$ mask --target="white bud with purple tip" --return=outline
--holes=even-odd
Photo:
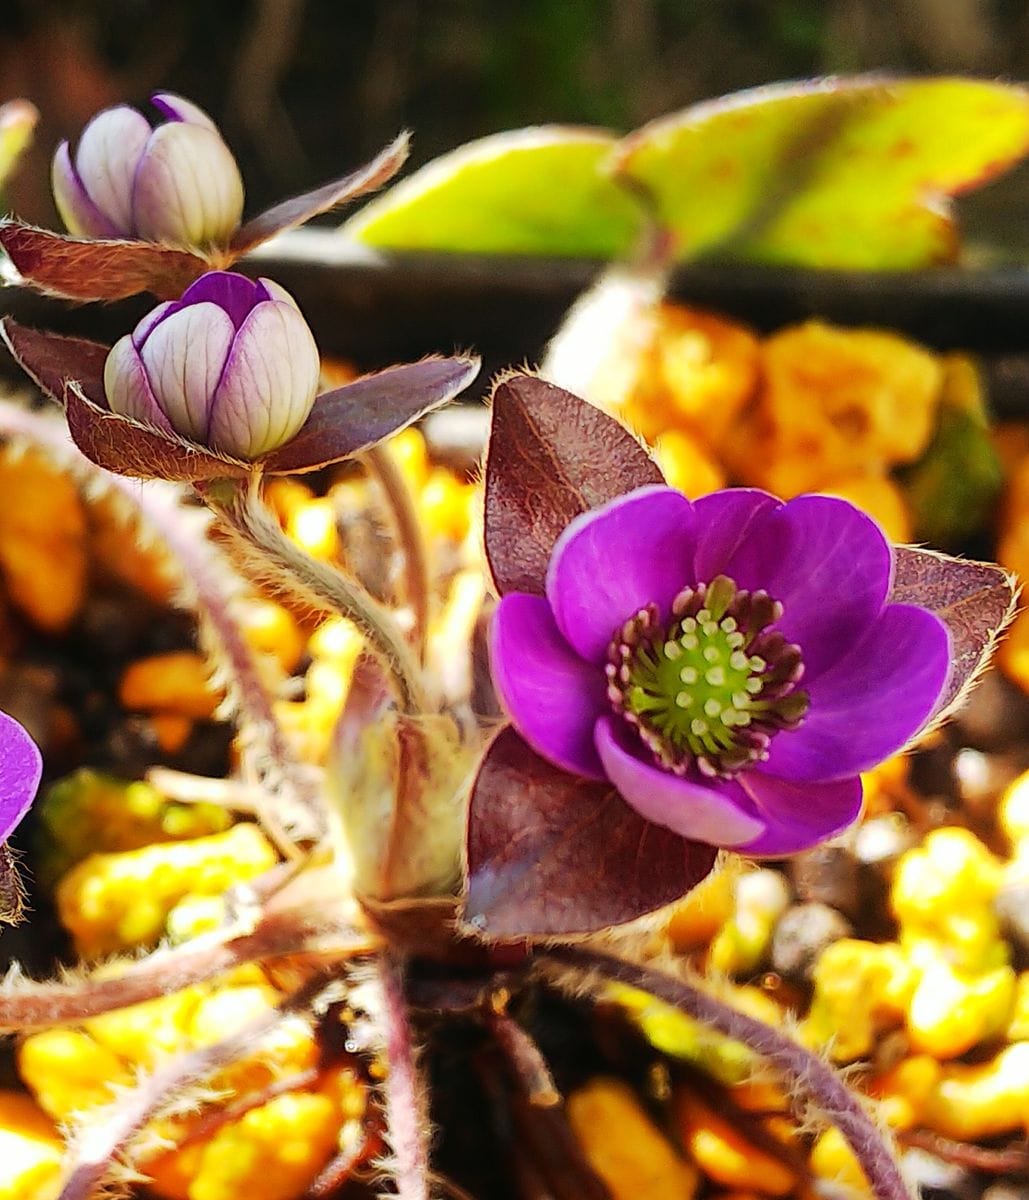
[[[200,108],[173,94],[158,93],[151,100],[168,120],[155,128],[135,109],[122,105],[102,111],[86,126],[73,157],[68,142],[62,142],[53,158],[52,179],[55,202],[68,229],[73,235],[97,238],[137,238],[184,248],[204,249],[226,244],[239,224],[243,207],[243,185],[236,162],[211,119]]]
[[[252,280],[231,272],[210,272],[194,282],[178,301],[162,303],[110,349],[103,378],[110,410],[242,460],[254,460],[291,440],[310,415],[317,391],[321,363],[313,335],[291,296],[270,279]]]

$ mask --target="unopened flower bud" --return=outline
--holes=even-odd
[[[237,458],[250,460],[291,441],[309,415],[316,396],[320,364],[314,337],[291,296],[270,279],[253,280],[228,272],[210,272],[194,282],[178,301],[162,303],[112,347],[105,366],[104,383],[110,410]]]
[[[86,126],[73,157],[67,142],[62,142],[55,155],[52,171],[54,197],[61,216],[72,235],[99,238],[136,238],[187,248],[206,248],[226,243],[239,224],[243,206],[243,185],[236,162],[213,122],[200,108],[177,96],[160,92],[151,99],[168,121],[155,128],[135,109],[122,105],[102,111]]]

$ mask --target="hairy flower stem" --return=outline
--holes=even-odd
[[[288,539],[259,497],[259,482],[256,477],[244,484],[221,480],[217,485],[201,484],[196,487],[221,520],[230,537],[230,544],[236,563],[252,583],[278,591],[299,606],[334,615],[342,615],[353,621],[378,657],[382,660],[397,690],[402,707],[409,713],[430,711],[429,700],[416,659],[389,610],[368,593],[358,582],[307,555]]]
[[[428,1149],[429,1121],[425,1095],[417,1070],[413,1042],[403,991],[403,967],[401,961],[386,953],[378,962],[377,973],[382,995],[382,1023],[389,1074],[385,1083],[385,1104],[389,1147],[392,1152],[389,1163],[398,1200],[430,1200],[430,1171]]]
[[[539,1048],[526,1031],[505,1013],[495,1010],[488,1015],[487,1024],[504,1055],[520,1088],[531,1105],[536,1107],[551,1108],[561,1103],[561,1097],[548,1066]]]
[[[304,1194],[303,1200],[327,1200],[331,1197],[335,1197],[344,1183],[348,1180],[358,1166],[363,1163],[367,1155],[367,1141],[363,1140],[356,1145],[340,1152],[322,1169]]]
[[[329,981],[328,973],[319,973],[275,1008],[248,1024],[236,1034],[186,1055],[176,1056],[158,1068],[136,1088],[111,1106],[107,1120],[89,1127],[72,1147],[72,1167],[57,1200],[91,1200],[108,1177],[117,1173],[119,1161],[131,1156],[131,1144],[148,1123],[181,1100],[184,1089],[202,1083],[218,1070],[252,1054],[257,1043],[275,1028],[285,1016],[307,1010]]]
[[[331,928],[325,919],[306,921],[297,913],[265,918],[252,932],[241,935],[230,928],[195,939],[177,948],[157,952],[128,966],[115,978],[104,972],[102,977],[38,983],[10,976],[4,986],[7,994],[0,994],[0,1030],[24,1032],[78,1022],[166,995],[213,978],[237,966],[293,954],[325,954],[335,960],[347,960],[373,952],[379,944],[377,938],[350,927]]]
[[[259,663],[241,631],[231,608],[235,585],[228,563],[207,537],[208,522],[200,513],[183,507],[181,489],[158,481],[142,482],[102,471],[85,458],[73,444],[63,421],[9,405],[0,406],[0,434],[45,450],[92,494],[114,498],[126,519],[138,518],[143,536],[157,535],[172,570],[180,604],[198,614],[207,651],[220,674],[241,733],[244,766],[258,779],[264,794],[274,799],[274,807],[265,801],[258,814],[265,829],[288,857],[293,853],[294,837],[306,840],[320,837],[327,823],[319,791],[313,786],[310,774],[298,763],[276,718]],[[295,829],[283,830],[281,812]]]
[[[299,837],[316,840],[324,834],[328,822],[319,790],[296,758],[277,718],[257,660],[232,613],[229,594],[221,573],[228,579],[227,564],[217,563],[218,552],[203,535],[191,535],[181,507],[159,506],[153,490],[115,476],[115,483],[124,492],[133,487],[138,493],[137,503],[143,519],[159,532],[188,582],[187,598],[199,616],[211,658],[220,670],[232,705],[237,712],[245,765],[259,778],[264,799],[257,815],[273,839],[289,854],[292,841],[282,826],[277,810],[300,809],[292,822]]]
[[[397,540],[402,551],[406,598],[411,607],[413,615],[413,640],[419,659],[424,660],[428,628],[430,597],[430,581],[428,552],[411,491],[402,473],[390,453],[381,444],[370,448],[360,456],[360,461],[379,485],[389,506]]]
[[[541,954],[537,960],[544,973],[559,985],[573,991],[584,986],[592,993],[599,993],[612,981],[643,990],[750,1049],[771,1063],[782,1075],[796,1095],[810,1100],[845,1137],[878,1200],[911,1200],[896,1161],[883,1136],[859,1100],[827,1063],[772,1027],[742,1013],[703,990],[665,972],[581,947],[558,947]]]

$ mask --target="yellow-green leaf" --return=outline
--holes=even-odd
[[[38,118],[38,110],[27,100],[12,100],[0,106],[0,189],[4,185],[22,152],[27,146]]]
[[[344,233],[366,243],[383,248],[510,254],[615,257],[630,250],[642,223],[642,208],[599,170],[616,144],[616,136],[601,130],[549,126],[525,129],[487,137],[438,158],[363,208],[343,226]]]
[[[982,184],[1024,156],[1029,148],[1029,92],[1017,86],[959,78],[893,80],[861,78],[770,86],[701,105],[651,123],[621,142],[612,165],[617,178],[650,192],[662,222],[675,234],[682,259],[714,254],[757,261],[852,269],[912,268],[954,259],[958,240],[946,197]]]

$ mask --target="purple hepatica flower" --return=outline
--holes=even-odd
[[[291,296],[270,279],[255,281],[231,272],[210,272],[192,284],[178,301],[162,303],[111,348],[103,375],[110,410],[239,459],[251,460],[289,442],[307,420],[315,400],[321,364],[314,338]]]
[[[213,122],[201,109],[177,95],[158,93],[151,100],[168,121],[154,129],[136,109],[122,105],[102,111],[86,126],[73,159],[68,143],[60,143],[51,169],[55,201],[66,226],[73,235],[104,239],[137,238],[183,248],[205,248],[227,244],[240,222],[244,199],[243,184],[235,161]]]
[[[895,554],[877,524],[844,500],[809,494],[784,503],[758,490],[719,491],[692,502],[670,488],[654,485],[631,492],[572,521],[558,540],[550,560],[544,597],[509,591],[499,604],[492,631],[493,674],[502,700],[518,732],[543,757],[568,772],[611,783],[642,817],[689,839],[768,857],[797,852],[839,833],[858,817],[861,805],[860,774],[905,746],[928,722],[940,702],[951,667],[950,635],[939,617],[918,606],[889,603]]]
[[[39,750],[19,723],[5,713],[0,713],[0,845],[6,840],[25,815],[33,800],[41,778],[42,764]]]

